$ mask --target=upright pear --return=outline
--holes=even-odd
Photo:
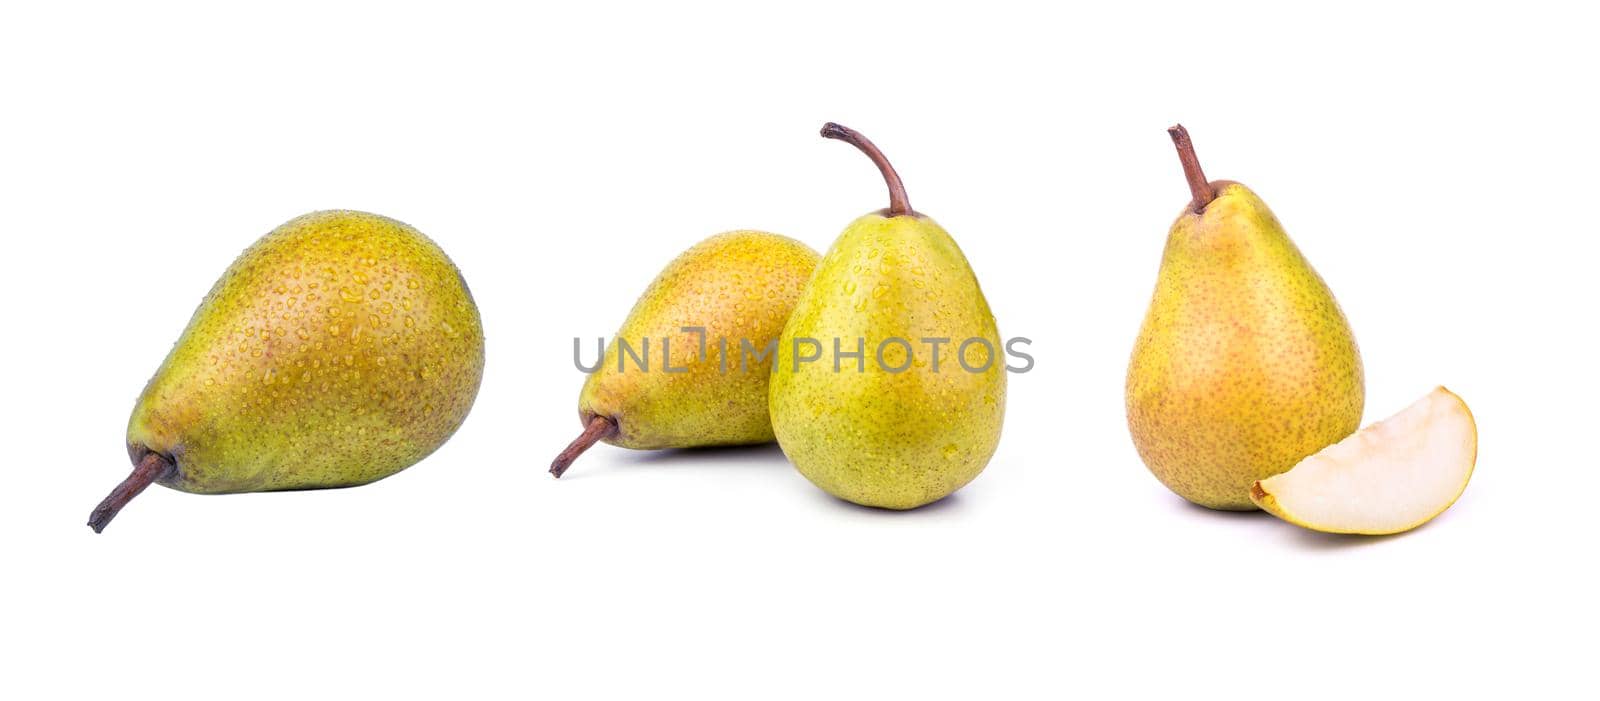
[[[890,208],[858,218],[848,226],[824,256],[782,334],[770,394],[773,427],[781,448],[804,476],[831,495],[863,505],[906,510],[937,501],[967,484],[984,469],[997,447],[1003,419],[1007,371],[994,318],[969,263],[953,239],[933,220],[911,208],[901,179],[877,147],[856,131],[829,123],[821,135],[855,145],[876,164],[890,187]]]
[[[1289,238],[1276,217],[1256,194],[1237,182],[1206,180],[1186,131],[1179,125],[1170,130],[1193,197],[1170,229],[1152,301],[1134,347],[1126,379],[1126,414],[1136,448],[1151,472],[1172,491],[1196,504],[1220,510],[1255,510],[1250,494],[1254,482],[1288,470],[1306,457],[1350,435],[1359,425],[1364,403],[1363,371],[1354,336],[1330,290]]]
[[[477,307],[461,274],[441,249],[416,229],[386,217],[355,211],[321,211],[295,218],[262,237],[232,264],[201,303],[184,332],[138,400],[127,427],[127,445],[135,470],[94,511],[88,524],[99,533],[131,499],[152,483],[196,494],[348,487],[373,482],[417,463],[442,445],[463,423],[475,399],[484,367],[484,337]]]
[[[599,441],[630,449],[662,449],[768,443],[774,438],[767,406],[767,392],[773,357],[771,348],[820,258],[814,250],[794,239],[758,231],[735,231],[710,237],[673,259],[642,294],[580,392],[578,413],[585,430],[553,461],[550,471],[558,479],[578,456]]]

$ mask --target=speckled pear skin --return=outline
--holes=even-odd
[[[998,446],[1003,419],[1006,382],[1003,349],[992,313],[967,260],[953,239],[932,219],[916,214],[888,217],[876,212],[854,220],[825,255],[779,340],[779,362],[770,389],[773,426],[783,451],[805,477],[830,494],[858,504],[889,509],[911,509],[942,499],[972,481],[984,468]],[[957,344],[968,338],[987,339],[995,355],[985,372],[969,373],[956,361]],[[795,366],[795,338],[815,338],[823,344],[822,360]],[[855,338],[865,339],[865,371],[852,359],[841,359],[840,372],[834,373],[833,342],[837,338],[846,353],[856,348]],[[875,357],[880,342],[898,337],[911,343],[913,364],[901,373],[888,372],[906,363],[905,346],[887,345],[882,366]],[[939,373],[932,372],[931,351],[922,338],[952,338],[940,348]],[[980,344],[968,347],[968,364],[983,367],[987,354]]]
[[[767,408],[767,391],[773,357],[769,354],[759,363],[753,358],[778,336],[820,257],[807,245],[781,235],[747,230],[719,234],[702,241],[670,262],[639,298],[604,355],[601,367],[589,375],[580,393],[579,416],[585,426],[596,414],[614,419],[618,430],[603,441],[631,449],[658,449],[767,443],[774,439]],[[618,371],[619,339],[625,339],[636,354],[643,354],[644,339],[648,339],[648,371],[642,371],[632,355]],[[661,339],[669,338],[670,366],[684,372],[665,372]],[[700,358],[701,334],[682,327],[705,327],[705,356]],[[742,355],[740,339],[747,339],[754,350]],[[727,340],[726,357],[718,340]]]
[[[1152,301],[1132,354],[1126,381],[1127,418],[1134,443],[1150,471],[1173,492],[1196,504],[1220,510],[1255,510],[1249,492],[1254,482],[1288,470],[1302,459],[1352,434],[1359,426],[1364,404],[1363,370],[1353,333],[1329,289],[1288,237],[1278,220],[1259,197],[1239,183],[1216,181],[1217,197],[1198,215],[1186,208],[1171,228]]]
[[[185,492],[220,493],[356,486],[387,477],[423,459],[444,443],[462,424],[476,397],[484,366],[484,338],[478,311],[463,278],[442,250],[418,231],[396,220],[355,211],[321,211],[295,218],[262,237],[232,264],[202,302],[182,335],[138,401],[129,423],[127,441],[135,464],[151,450],[171,458],[176,468],[159,483]]]

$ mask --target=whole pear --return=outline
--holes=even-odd
[[[550,472],[559,478],[579,455],[599,441],[630,449],[661,449],[768,443],[774,439],[766,401],[774,344],[820,256],[801,242],[775,234],[744,230],[709,237],[672,260],[642,294],[580,392],[578,410],[585,431],[554,460]]]
[[[89,525],[99,533],[124,505],[152,482],[193,493],[227,493],[357,486],[381,479],[420,461],[442,445],[463,423],[476,397],[484,367],[484,338],[477,307],[460,272],[439,247],[413,227],[378,215],[352,211],[321,211],[295,218],[262,237],[230,266],[200,305],[180,338],[141,395],[129,421],[126,441],[135,470],[92,514]]]
[[[862,216],[848,226],[825,255],[795,309],[778,344],[779,359],[769,392],[773,427],[783,451],[805,477],[830,494],[858,504],[891,509],[910,509],[936,501],[966,485],[982,471],[998,446],[1004,411],[1006,375],[996,323],[971,267],[954,240],[935,221],[911,209],[901,179],[874,144],[855,131],[829,123],[821,135],[853,144],[874,161],[890,185],[890,208]]]
[[[1196,504],[1220,510],[1252,510],[1251,487],[1257,481],[1288,470],[1304,458],[1348,436],[1359,427],[1364,402],[1363,371],[1354,336],[1331,291],[1291,241],[1279,221],[1256,194],[1238,182],[1207,182],[1182,125],[1170,129],[1194,197],[1171,227],[1151,303],[1134,348],[1126,379],[1126,405],[1129,428],[1138,451],[1151,472],[1175,493]]]

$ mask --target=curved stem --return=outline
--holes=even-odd
[[[151,451],[138,464],[129,476],[118,485],[92,512],[88,524],[96,533],[100,533],[131,500],[143,491],[152,483],[170,474],[175,467],[166,457]]]
[[[1180,123],[1168,129],[1169,134],[1176,148],[1193,197],[1192,207],[1195,213],[1201,213],[1216,197],[1216,192],[1205,176],[1195,153],[1193,145],[1186,130]]]
[[[577,458],[596,443],[616,433],[618,426],[610,417],[595,415],[589,421],[582,434],[564,449],[551,464],[550,472],[555,478],[560,478]]]
[[[905,188],[898,174],[881,151],[863,135],[849,128],[829,121],[821,128],[821,135],[826,138],[840,140],[854,146],[866,154],[880,170],[889,188],[890,204],[888,211],[890,216],[902,216],[912,213]]]

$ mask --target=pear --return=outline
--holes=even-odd
[[[847,227],[824,256],[782,334],[770,394],[773,427],[780,446],[802,475],[831,495],[859,504],[890,509],[912,509],[941,499],[970,482],[984,469],[997,447],[1003,419],[1006,379],[996,322],[969,263],[951,236],[930,218],[911,209],[901,179],[878,148],[856,131],[831,123],[822,128],[822,136],[855,145],[876,164],[890,187],[890,208],[858,218]],[[805,362],[814,355],[825,355],[823,360]]]
[[[484,367],[484,338],[478,310],[462,276],[442,250],[414,228],[383,216],[353,211],[320,211],[293,219],[264,236],[235,261],[205,297],[183,333],[138,400],[128,424],[126,442],[135,470],[91,514],[89,525],[99,533],[129,501],[152,483],[192,493],[227,493],[343,487],[370,483],[417,463],[442,445],[462,424],[475,400]]]
[[[1286,471],[1308,455],[1349,435],[1358,427],[1364,404],[1363,370],[1353,334],[1331,291],[1288,237],[1278,220],[1256,194],[1238,182],[1206,181],[1186,132],[1181,125],[1169,129],[1194,197],[1169,232],[1153,298],[1134,347],[1126,378],[1126,415],[1135,446],[1150,471],[1172,491],[1196,504],[1221,510],[1254,510],[1249,491],[1256,481]]]
[[[1450,507],[1464,491],[1474,470],[1477,451],[1477,430],[1471,411],[1462,399],[1441,386],[1392,417],[1371,425],[1305,459],[1289,471],[1254,483],[1250,498],[1264,510],[1291,523],[1314,530],[1332,533],[1380,535],[1403,532],[1423,525]]]
[[[587,377],[579,396],[579,416],[584,432],[554,460],[549,471],[559,479],[578,456],[599,441],[629,449],[660,449],[769,443],[774,439],[766,401],[773,354],[771,349],[820,256],[805,244],[777,234],[746,230],[720,234],[704,240],[672,260],[641,295],[602,358],[602,365]]]

